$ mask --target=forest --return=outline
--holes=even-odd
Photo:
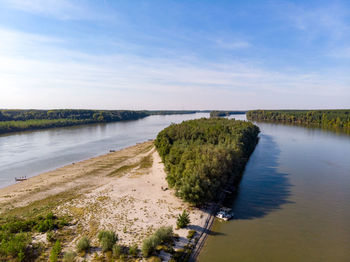
[[[255,121],[255,120],[288,123],[304,125],[308,125],[332,129],[343,129],[346,131],[350,131],[350,110],[253,110],[247,112],[247,119]]]
[[[31,130],[78,125],[96,123],[103,123],[127,120],[136,120],[151,115],[185,114],[190,114],[198,112],[196,111],[178,111],[174,110],[162,111],[142,111],[120,110],[90,110],[68,109],[58,109],[54,110],[0,110],[0,134],[12,132]]]
[[[243,111],[220,111],[214,110],[210,112],[210,117],[221,117],[228,116],[232,114],[244,114],[247,112]]]
[[[29,130],[58,127],[70,126],[95,123],[102,123],[126,120],[134,120],[148,116],[147,112],[141,111],[115,110],[82,110],[65,109],[61,110],[0,110],[0,134],[4,133]]]
[[[167,174],[167,179],[169,186],[175,189],[177,196],[192,204],[199,205],[208,201],[215,200],[220,189],[225,187],[230,183],[235,184],[239,182],[241,175],[246,164],[258,141],[259,128],[250,122],[220,118],[213,118],[207,119],[203,118],[201,119],[185,121],[180,124],[173,124],[161,131],[158,135],[155,141],[155,145],[164,163]]]

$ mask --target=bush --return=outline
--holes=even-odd
[[[27,246],[30,242],[30,238],[28,234],[26,233],[20,233],[16,234],[6,233],[7,232],[2,233],[0,231],[0,259],[1,261],[1,256],[8,257],[6,256],[10,256],[13,258],[17,258],[18,261],[23,261],[25,257],[25,250]]]
[[[115,244],[112,249],[113,256],[116,258],[120,258],[121,254],[122,256],[123,251],[122,247],[119,245]]]
[[[90,240],[85,236],[81,238],[78,242],[76,247],[78,252],[82,252],[83,251],[87,252],[90,248]]]
[[[49,256],[50,262],[57,262],[59,254],[60,254],[61,250],[61,245],[59,240],[57,240],[51,250],[50,257]]]
[[[189,230],[188,232],[187,239],[190,239],[188,240],[192,239],[196,232],[195,230]]]
[[[48,233],[47,231],[46,237],[47,241],[52,242],[54,242],[55,238],[55,234],[51,231],[49,231]]]
[[[177,223],[177,227],[179,228],[183,228],[187,227],[187,226],[190,222],[189,214],[184,209],[183,213],[178,216]]]
[[[138,252],[138,246],[136,244],[132,245],[129,249],[129,255],[133,256],[131,257],[136,257]]]
[[[141,249],[143,257],[147,257],[153,252],[155,247],[154,245],[154,241],[152,240],[152,236],[148,238],[147,238],[143,241],[142,248],[143,249]]]
[[[148,257],[151,253],[153,253],[158,245],[164,242],[169,241],[172,237],[173,231],[171,226],[167,227],[163,226],[156,230],[154,234],[147,238],[143,241],[142,248],[141,250],[144,257]]]
[[[173,230],[171,226],[166,227],[164,226],[163,226],[156,230],[157,231],[153,234],[158,238],[159,238],[160,242],[166,242],[172,239],[173,234]]]
[[[108,231],[102,230],[104,231],[100,231],[98,235],[98,239],[100,242],[103,253],[104,252],[108,251],[112,251],[113,245],[117,242],[118,238],[114,231]]]
[[[75,261],[76,253],[72,251],[68,251],[64,254],[63,261],[64,262],[73,262]]]

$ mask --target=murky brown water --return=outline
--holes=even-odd
[[[257,123],[261,129],[261,139],[247,166],[236,198],[228,202],[233,208],[236,218],[228,222],[215,222],[212,231],[198,260],[202,262],[221,261],[253,262],[295,262],[299,261],[312,262],[350,262],[350,136],[342,135],[320,130],[274,124]]]

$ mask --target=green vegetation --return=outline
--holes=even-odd
[[[148,116],[149,114],[144,111],[113,110],[77,110],[65,109],[63,110],[0,110],[0,133],[14,132],[19,131],[68,126],[96,123],[102,123],[126,120],[134,120]]]
[[[118,240],[118,238],[115,232],[111,231],[103,230],[104,231],[100,231],[98,235],[98,239],[101,245],[102,251],[104,252],[108,251],[112,251],[114,245]]]
[[[190,222],[189,214],[184,209],[183,213],[178,216],[177,221],[177,227],[179,228],[183,228],[187,227]]]
[[[228,116],[232,114],[244,114],[247,112],[243,111],[211,111],[210,113],[210,117],[221,117]]]
[[[119,257],[123,254],[123,250],[122,246],[115,244],[112,249],[113,256],[116,258],[121,258]]]
[[[103,123],[127,120],[134,120],[153,115],[191,114],[196,113],[201,111],[190,110],[185,111],[177,110],[163,111],[159,110],[151,111],[112,110],[91,110],[69,109],[41,110],[8,110],[2,109],[0,112],[0,134],[5,133],[14,132],[60,127],[97,123]]]
[[[63,258],[63,262],[73,262],[75,261],[76,253],[73,251],[67,251],[66,253],[65,251]]]
[[[191,240],[194,236],[196,233],[196,231],[194,230],[189,230],[187,237],[187,239]]]
[[[59,229],[68,224],[64,218],[59,218],[54,215],[50,211],[45,217],[39,216],[33,219],[24,219],[17,217],[11,217],[5,218],[0,220],[0,260],[13,259],[19,261],[25,261],[31,252],[29,247],[31,242],[31,236],[33,232],[39,232],[43,233],[54,229]],[[34,248],[33,246],[30,247]]]
[[[78,242],[76,247],[78,252],[84,252],[82,251],[87,252],[90,248],[90,240],[86,237],[85,236],[81,238]]]
[[[326,128],[335,129],[343,129],[348,132],[350,132],[350,110],[255,110],[247,112],[247,118],[254,121],[255,120],[277,122],[296,124]]]
[[[206,119],[201,119],[185,121],[180,124],[173,124],[161,131],[158,135],[155,141],[155,145],[165,165],[167,176],[167,180],[170,187],[175,188],[177,196],[193,204],[200,204],[211,200],[215,200],[218,195],[219,189],[231,183],[237,183],[241,176],[244,167],[255,147],[258,139],[259,128],[250,122],[220,118],[216,118]]]
[[[138,253],[138,246],[135,244],[133,245],[129,248],[129,255],[132,257],[136,257]]]
[[[143,241],[142,248],[141,250],[144,257],[147,257],[155,251],[157,246],[163,243],[169,242],[172,239],[173,231],[172,227],[167,227],[163,226],[156,230],[154,234],[147,238]]]
[[[59,240],[58,239],[54,245],[51,250],[49,260],[50,258],[50,262],[57,262],[58,260],[58,258],[62,250],[61,244]]]

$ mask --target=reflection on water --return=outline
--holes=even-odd
[[[317,129],[310,129],[302,127],[263,123],[257,123],[261,130],[261,138],[246,167],[237,195],[225,204],[231,204],[235,214],[235,219],[226,223],[217,221],[213,224],[213,231],[224,234],[209,237],[199,258],[199,262],[223,261],[258,262],[327,262],[331,261],[344,262],[350,262],[350,136]]]
[[[233,202],[233,209],[237,219],[249,219],[262,217],[271,212],[280,209],[283,205],[291,202],[289,199],[291,183],[288,180],[288,176],[286,173],[278,172],[278,163],[277,163],[280,151],[276,143],[270,135],[261,134],[259,142],[260,146],[256,148],[255,152],[250,159],[246,169],[249,170],[249,176],[246,176],[240,186],[245,190],[238,190],[236,196],[228,200]]]

